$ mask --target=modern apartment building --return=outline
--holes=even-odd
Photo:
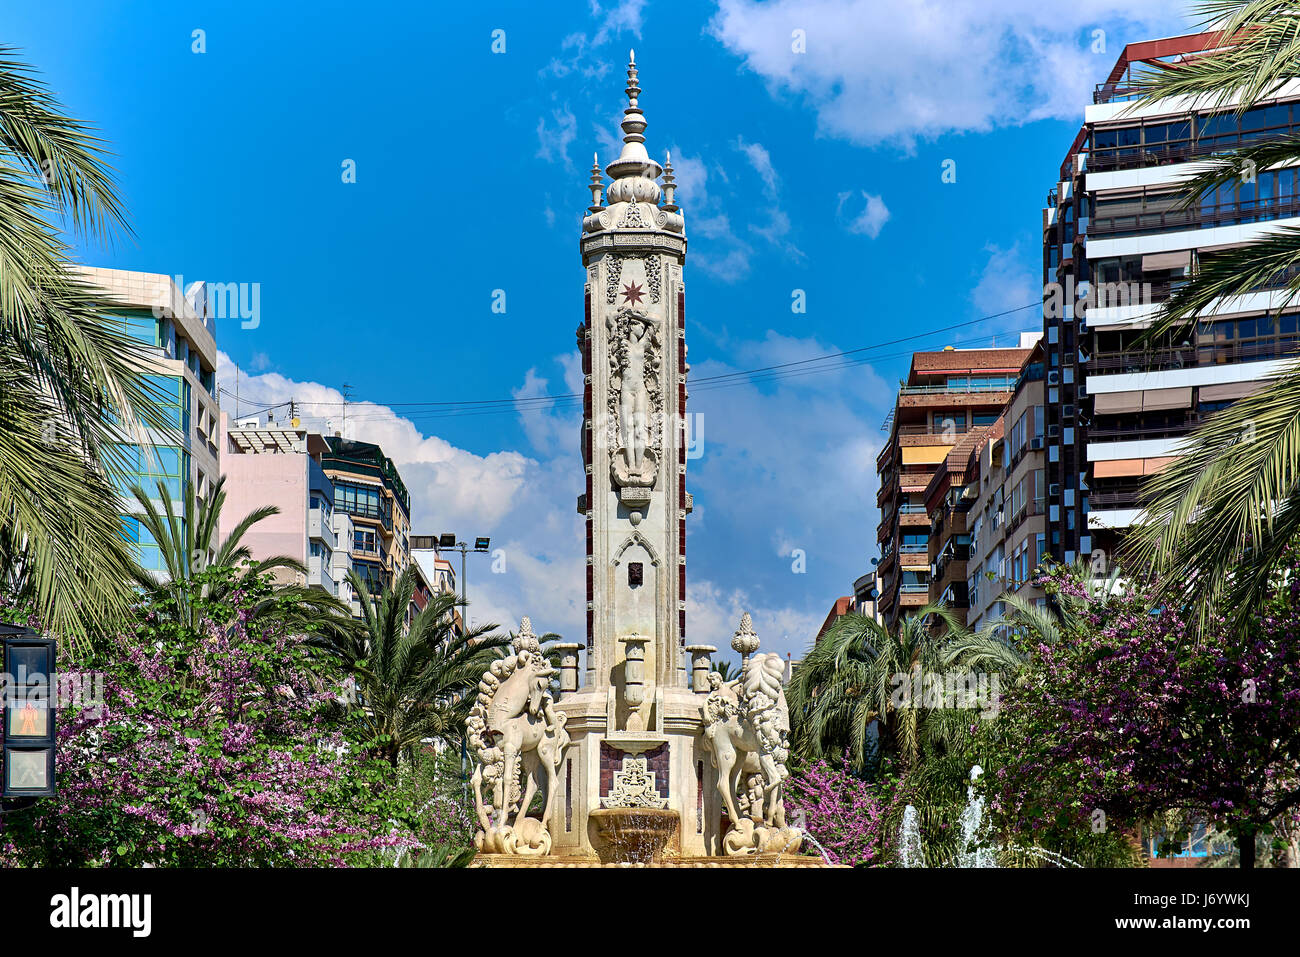
[[[930,522],[924,496],[937,469],[966,435],[995,423],[1009,399],[1030,348],[949,349],[914,353],[908,377],[899,390],[895,406],[884,426],[890,435],[877,459],[879,486],[877,502],[882,514],[877,533],[880,551],[878,608],[884,621],[891,626],[902,616],[931,600]]]
[[[1085,120],[1066,157],[1043,214],[1048,481],[1049,551],[1063,562],[1112,550],[1140,513],[1142,481],[1171,460],[1177,442],[1213,412],[1259,388],[1280,367],[1280,357],[1300,345],[1300,309],[1270,315],[1282,302],[1283,275],[1252,293],[1210,308],[1195,332],[1158,343],[1155,349],[1137,348],[1137,340],[1172,289],[1225,250],[1282,228],[1300,225],[1300,172],[1293,168],[1262,171],[1229,184],[1183,209],[1176,192],[1201,159],[1242,144],[1259,142],[1300,132],[1300,82],[1287,83],[1273,98],[1238,116],[1232,101],[1201,107],[1181,99],[1136,107],[1130,83],[1134,70],[1151,61],[1178,62],[1204,51],[1214,35],[1200,34],[1129,44],[1085,111]]]
[[[308,568],[307,576],[291,576],[297,584],[308,584],[349,601],[350,591],[345,582],[348,556],[346,539],[340,550],[339,528],[350,528],[350,517],[334,510],[335,490],[320,461],[329,448],[323,437],[292,422],[284,426],[257,416],[242,419],[232,427],[223,412],[221,425],[224,435],[222,467],[226,480],[226,501],[219,521],[223,539],[249,512],[266,505],[275,505],[280,511],[249,528],[242,539],[257,560],[283,555],[296,559]]]
[[[881,620],[878,604],[879,594],[879,572],[874,570],[858,577],[853,584],[853,610],[857,613],[872,618],[877,621]]]
[[[979,460],[977,452],[990,434],[1001,434],[1003,420],[1000,416],[993,424],[972,428],[961,436],[935,470],[922,496],[929,524],[928,544],[929,578],[928,602],[945,606],[964,620],[968,604],[967,564],[970,557],[972,537],[968,516],[976,499]]]
[[[1041,605],[1045,593],[1031,584],[1032,576],[1047,552],[1048,499],[1045,441],[1045,351],[1036,345],[1018,378],[1013,396],[999,422],[987,430],[974,450],[968,473],[970,480],[965,498],[969,505],[966,515],[969,537],[966,567],[966,621],[974,631],[1003,617],[1008,592]]]
[[[840,618],[852,612],[854,601],[853,596],[841,596],[834,601],[813,641],[820,640]]]
[[[183,508],[186,482],[192,483],[199,504],[207,500],[219,471],[219,405],[215,375],[217,358],[215,322],[208,309],[206,287],[200,282],[183,291],[170,276],[96,267],[77,267],[77,275],[101,290],[105,298],[115,305],[110,316],[127,334],[151,348],[149,383],[161,399],[172,433],[143,428],[139,440],[122,445],[127,470],[118,483],[123,495],[123,535],[131,542],[143,567],[162,574],[164,565],[158,546],[138,520],[138,505],[129,488],[137,484],[158,501],[158,482],[163,482],[178,508]],[[184,515],[184,521],[193,521],[194,515]]]
[[[350,516],[352,524],[352,542],[349,554],[351,566],[374,593],[392,585],[410,563],[410,503],[408,491],[395,465],[378,445],[336,436],[324,437],[328,447],[321,455],[321,466],[334,487],[334,509]]]

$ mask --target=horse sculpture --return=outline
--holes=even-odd
[[[555,710],[549,687],[554,670],[544,657],[526,616],[513,643],[514,654],[495,662],[479,683],[479,695],[467,721],[469,746],[476,765],[471,779],[480,829],[476,836],[476,848],[485,853],[544,855],[550,852],[551,838],[547,827],[558,786],[557,770],[569,742],[564,713]],[[528,817],[528,810],[539,789],[542,795],[541,819]],[[488,785],[490,800],[484,801],[483,784]],[[520,788],[521,771],[526,784]]]
[[[759,647],[749,614],[744,615],[731,645],[743,655],[741,677],[726,683],[716,671],[709,675],[711,691],[701,708],[705,745],[718,772],[718,789],[731,825],[722,842],[728,855],[798,850],[802,834],[786,825],[782,785],[788,774],[785,764],[788,757],[789,713],[781,683],[785,664],[776,653],[749,657]]]

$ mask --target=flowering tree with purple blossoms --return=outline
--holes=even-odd
[[[819,844],[833,863],[854,866],[878,865],[893,859],[894,834],[886,823],[891,817],[893,798],[890,778],[880,774],[871,782],[852,772],[847,754],[836,767],[822,759],[796,770],[788,780],[785,800],[787,819],[799,822]],[[805,847],[805,852],[811,853],[815,848]]]
[[[1051,827],[1130,827],[1172,810],[1198,818],[1234,837],[1243,868],[1255,865],[1256,836],[1294,818],[1300,804],[1300,554],[1291,547],[1264,602],[1243,633],[1214,618],[1198,634],[1194,612],[1152,607],[1139,588],[1098,601],[1074,571],[1057,568],[1047,574],[1042,583],[1068,613],[1062,616],[1060,641],[1033,644],[1029,668],[1004,697],[999,732],[1005,747],[991,789],[991,808],[1006,826],[1028,833]]]
[[[370,756],[354,714],[339,703],[337,666],[265,611],[266,601],[281,601],[268,579],[241,579],[239,587],[215,601],[202,601],[194,628],[178,623],[166,597],[143,610],[135,632],[101,643],[105,650],[77,667],[103,673],[104,701],[60,712],[58,796],[6,817],[0,835],[0,864],[41,866],[309,866],[365,862],[376,850],[412,844],[408,808],[394,801],[388,767]],[[234,576],[232,569],[211,568],[199,576]]]

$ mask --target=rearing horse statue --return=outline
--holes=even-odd
[[[527,616],[513,644],[515,654],[494,662],[479,683],[479,695],[467,721],[469,746],[476,765],[471,779],[480,828],[475,845],[484,853],[543,855],[549,853],[552,841],[547,827],[558,785],[557,770],[570,739],[564,727],[567,716],[555,710],[549,687],[554,670],[543,657]],[[541,819],[528,817],[527,812],[539,788],[544,798]],[[484,802],[483,784],[487,783],[491,800]],[[520,788],[521,769],[527,785]]]
[[[718,672],[709,673],[711,691],[701,708],[704,740],[718,774],[717,787],[731,826],[723,838],[723,848],[729,856],[777,851],[794,853],[801,843],[801,832],[786,826],[783,790],[788,756],[789,712],[781,682],[785,664],[776,653],[750,657],[760,644],[746,612],[731,645],[743,655],[740,679],[725,683]]]

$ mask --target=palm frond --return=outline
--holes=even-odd
[[[1283,548],[1300,530],[1300,362],[1293,359],[1271,384],[1212,416],[1174,450],[1178,458],[1149,479],[1144,489],[1150,500],[1126,554],[1161,580],[1165,593],[1202,604],[1202,617],[1218,609],[1241,621],[1264,590]]]

